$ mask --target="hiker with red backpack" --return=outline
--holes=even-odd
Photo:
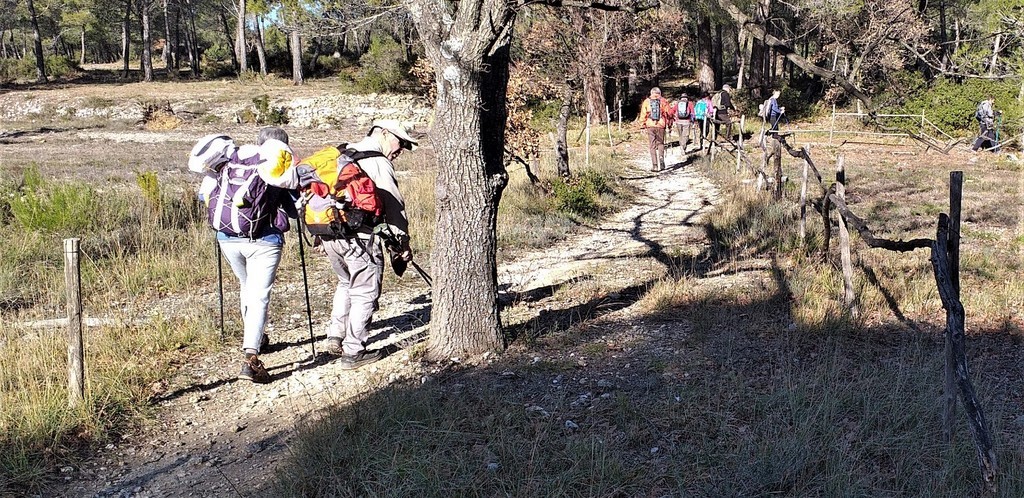
[[[380,350],[370,351],[366,349],[370,323],[381,293],[384,263],[383,239],[374,232],[386,229],[397,246],[395,258],[405,262],[412,260],[408,231],[409,226],[404,199],[398,187],[393,162],[405,150],[415,150],[418,142],[410,136],[408,128],[396,120],[373,121],[367,136],[359,142],[336,148],[330,147],[302,161],[296,168],[302,178],[323,170],[316,158],[328,154],[333,155],[337,171],[330,187],[321,180],[313,182],[302,181],[312,192],[305,195],[312,200],[304,207],[303,217],[309,232],[315,236],[314,246],[326,256],[339,279],[335,291],[325,347],[328,353],[339,356],[342,369],[354,369],[383,358]],[[313,199],[328,198],[331,204],[325,214],[318,212]],[[323,188],[334,192],[314,192]]]
[[[650,96],[642,102],[637,121],[642,129],[647,131],[652,168],[655,172],[665,170],[665,134],[670,122],[670,103],[662,97],[662,93],[659,87],[653,87],[650,91]]]
[[[190,170],[205,174],[198,196],[206,205],[209,224],[215,229],[219,251],[228,262],[240,285],[240,308],[243,324],[243,363],[238,377],[257,383],[266,383],[272,380],[258,354],[270,343],[264,331],[269,302],[284,244],[284,234],[289,228],[288,217],[297,218],[289,184],[279,175],[293,166],[293,153],[287,143],[287,134],[279,128],[260,131],[259,144],[237,146],[227,135],[209,135],[200,140],[191,151],[188,164]]]

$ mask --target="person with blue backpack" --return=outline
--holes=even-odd
[[[713,108],[711,98],[709,92],[703,92],[701,99],[694,104],[694,118],[698,124],[697,129],[699,137],[699,148],[703,150],[705,139],[708,134],[708,121],[713,114]]]
[[[188,162],[189,169],[205,175],[198,195],[206,206],[209,224],[216,232],[216,239],[221,253],[238,279],[240,286],[240,309],[243,323],[242,366],[238,377],[257,383],[267,383],[272,379],[258,355],[268,344],[265,328],[270,297],[284,245],[284,233],[290,228],[288,219],[297,217],[291,190],[295,187],[294,178],[288,178],[286,174],[294,164],[292,151],[286,142],[287,134],[278,128],[261,130],[260,145],[236,145],[229,136],[216,134],[203,137],[192,149]]]

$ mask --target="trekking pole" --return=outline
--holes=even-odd
[[[313,331],[311,312],[311,308],[308,285],[308,281],[306,265],[304,254],[304,237],[302,232],[303,228],[303,215],[305,208],[305,202],[299,212],[297,222],[298,228],[297,233],[299,241],[299,246],[300,264],[302,272],[308,328],[311,340],[310,344],[312,355],[315,361],[316,356],[315,345],[315,337]]]
[[[220,338],[222,345],[224,342],[225,336],[224,317],[224,299],[223,282],[222,259],[222,251],[215,236],[214,241],[216,250],[219,304],[219,318]]]
[[[414,269],[427,285],[432,288],[432,279],[429,274],[427,274],[414,260],[409,260]]]

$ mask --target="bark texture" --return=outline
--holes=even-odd
[[[439,173],[436,182],[437,215],[432,260],[435,281],[430,336],[428,343],[429,355],[438,358],[468,355],[503,349],[505,344],[497,301],[496,236],[497,206],[508,179],[503,160],[506,122],[506,93],[510,60],[509,45],[515,13],[506,2],[499,0],[467,0],[457,3],[440,0],[410,0],[409,9],[436,73],[437,99],[431,139],[435,147]]]

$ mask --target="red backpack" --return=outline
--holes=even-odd
[[[374,182],[357,163],[361,160],[372,157],[385,157],[379,152],[354,150],[343,145],[339,147],[325,147],[304,160],[296,167],[312,169],[318,179],[308,187],[308,200],[304,210],[303,219],[309,234],[329,238],[350,237],[363,228],[371,229],[382,220],[383,205]]]

